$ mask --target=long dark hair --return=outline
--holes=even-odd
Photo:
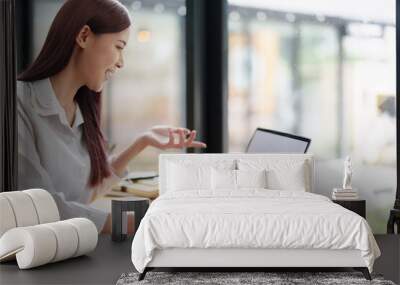
[[[88,25],[94,34],[111,33],[123,31],[131,25],[129,13],[123,5],[116,0],[67,0],[59,11],[54,19],[47,36],[44,44],[36,60],[23,72],[16,79],[24,81],[34,81],[44,79],[54,75],[58,73],[66,67],[70,59],[74,49],[76,37],[84,25]],[[101,92],[97,92],[90,90],[86,85],[79,89],[74,97],[81,110],[84,119],[83,130],[84,140],[89,153],[91,165],[91,169],[89,181],[90,186],[98,185],[105,178],[111,175],[110,167],[108,163],[104,137],[100,128],[101,100]]]

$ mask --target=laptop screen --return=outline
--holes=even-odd
[[[247,147],[246,152],[249,153],[306,153],[310,144],[311,139],[290,134],[267,129],[257,128],[252,137]]]

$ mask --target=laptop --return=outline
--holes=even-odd
[[[252,136],[246,149],[246,153],[306,153],[308,149],[312,139],[291,134],[268,129],[261,128],[257,128]]]

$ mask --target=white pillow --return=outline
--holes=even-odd
[[[167,183],[167,187],[168,191],[181,191],[197,189],[211,189],[211,167],[203,166],[186,165],[182,164],[174,163],[169,162],[167,171],[168,173]]]
[[[263,170],[236,170],[237,187],[240,188],[267,188],[267,172],[264,168]]]
[[[267,173],[267,189],[278,190],[304,191],[311,192],[311,181],[307,178],[310,174],[307,162],[303,160],[295,160],[289,159],[283,160],[245,159],[241,159],[237,161],[239,170],[245,170],[250,171],[266,169]]]
[[[305,171],[304,162],[296,165],[292,168],[282,171],[275,169],[268,172],[268,188],[278,190],[287,190],[309,192],[307,183],[306,182],[306,175]]]
[[[227,189],[234,190],[237,188],[236,185],[236,170],[231,170],[227,169],[227,170],[222,169],[218,169],[212,168],[212,189],[214,190],[223,189]]]
[[[221,159],[213,161],[214,160],[204,159],[193,160],[185,158],[185,159],[170,161],[166,162],[166,172],[167,176],[165,180],[166,187],[166,191],[174,191],[196,190],[200,192],[211,191],[212,186],[211,179],[211,168],[220,169],[234,169],[236,165],[236,160],[228,159]]]
[[[212,190],[226,189],[235,190],[243,188],[266,188],[267,182],[266,170],[249,170],[251,171],[243,170],[224,170],[212,168]]]

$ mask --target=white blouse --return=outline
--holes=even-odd
[[[74,217],[86,217],[95,223],[99,231],[103,228],[108,214],[87,205],[94,193],[102,194],[112,189],[110,188],[122,178],[113,173],[109,178],[104,179],[102,183],[94,188],[90,188],[88,184],[90,172],[90,157],[83,138],[83,126],[84,120],[78,105],[72,128],[69,124],[64,110],[60,104],[54,92],[49,78],[46,79],[32,82],[17,81],[18,134],[18,186],[20,190],[31,188],[43,188],[52,194],[59,208],[61,219],[68,219]]]

